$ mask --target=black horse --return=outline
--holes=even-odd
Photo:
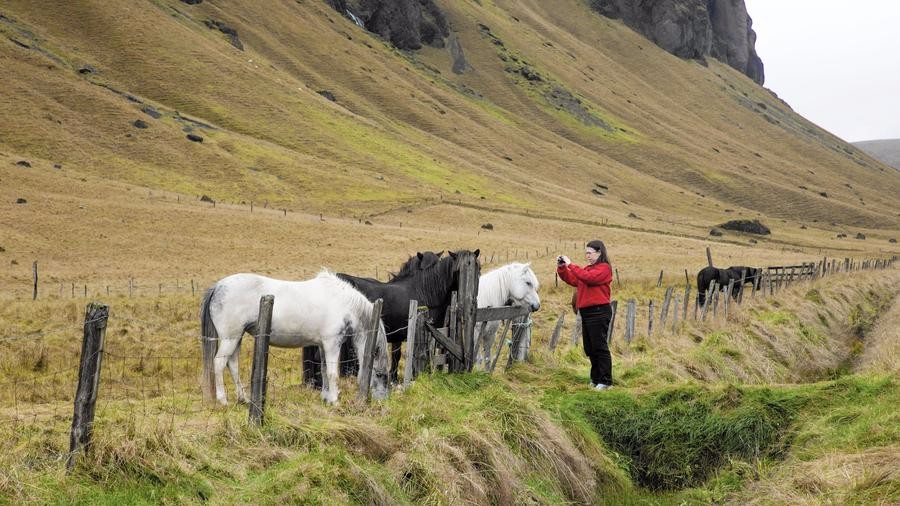
[[[464,254],[473,254],[477,259],[479,250],[472,252],[461,250],[441,257],[442,253],[424,252],[412,257],[403,264],[398,272],[386,283],[370,278],[362,278],[342,273],[337,275],[352,285],[371,301],[381,298],[383,302],[382,311],[382,319],[388,339],[392,347],[391,382],[398,382],[397,370],[401,354],[401,344],[406,341],[410,300],[416,300],[420,305],[429,307],[429,318],[438,325],[442,325],[451,300],[451,293],[459,288],[459,262]]]
[[[700,270],[697,275],[698,304],[702,305],[705,303],[706,291],[709,287],[711,281],[715,281],[720,289],[727,286],[731,280],[735,280],[731,296],[737,300],[738,295],[743,288],[741,281],[743,275],[745,284],[750,283],[759,289],[761,285],[762,269],[743,266],[732,266],[726,269],[711,267],[706,267]]]

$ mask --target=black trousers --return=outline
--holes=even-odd
[[[590,381],[595,384],[601,384],[612,385],[612,363],[607,339],[610,321],[612,316],[611,306],[607,304],[585,307],[579,310],[582,320],[582,331],[584,350],[591,363]]]

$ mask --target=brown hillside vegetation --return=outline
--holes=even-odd
[[[899,175],[793,113],[787,105],[739,73],[711,59],[706,66],[669,55],[619,23],[597,16],[582,2],[448,2],[440,2],[471,68],[460,76],[452,73],[450,50],[427,47],[411,53],[397,51],[320,2],[205,2],[195,5],[169,0],[154,2],[3,3],[0,21],[0,56],[5,70],[0,77],[0,158],[2,162],[4,243],[11,277],[29,278],[31,259],[46,261],[59,278],[79,277],[102,283],[93,269],[113,270],[116,278],[153,274],[158,281],[168,269],[212,278],[232,269],[253,269],[293,275],[309,274],[321,265],[395,268],[406,252],[478,245],[490,252],[511,247],[548,251],[558,241],[596,235],[599,223],[633,270],[652,272],[663,265],[646,265],[647,243],[656,243],[651,256],[677,257],[700,250],[711,226],[735,218],[762,218],[774,233],[742,255],[747,263],[774,262],[786,249],[832,255],[895,253],[898,219],[894,196],[900,192]],[[246,212],[253,201],[255,206],[291,210],[282,224]],[[243,52],[203,22],[212,19],[237,29]],[[190,202],[202,195],[242,206],[224,210]],[[349,220],[313,227],[317,213]],[[487,222],[499,224],[488,240],[477,226]],[[360,218],[375,222],[374,229],[347,228]],[[838,233],[860,233],[868,240],[834,239]],[[627,231],[663,232],[670,240]],[[726,242],[747,244],[747,237],[725,236]],[[210,259],[197,252],[225,246]],[[188,141],[186,131],[204,138],[202,143]],[[261,238],[277,248],[261,253]],[[328,90],[337,100],[333,102],[317,92]]]

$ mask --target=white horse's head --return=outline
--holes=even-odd
[[[509,266],[506,279],[509,292],[509,297],[514,305],[529,305],[533,311],[539,310],[541,305],[540,298],[538,294],[539,282],[529,263],[527,264],[512,264]]]
[[[382,400],[388,398],[389,388],[389,356],[384,325],[380,321],[378,332],[375,343],[375,355],[372,368],[372,374],[370,386],[373,398],[377,400]]]

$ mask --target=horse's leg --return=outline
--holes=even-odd
[[[327,360],[324,347],[320,345],[318,349],[317,357],[318,361],[316,365],[317,376],[314,385],[320,386],[323,398],[324,399],[330,385],[327,381],[325,369],[322,367],[324,362],[327,362]]]
[[[390,380],[391,383],[399,383],[398,370],[399,364],[401,357],[401,342],[391,342],[391,357]]]
[[[338,399],[338,386],[340,346],[340,340],[338,336],[334,338],[325,340],[331,344],[321,346],[324,351],[325,363],[325,378],[323,378],[323,382],[322,399],[329,404],[336,404]]]
[[[217,401],[223,405],[227,405],[227,399],[225,391],[223,373],[226,365],[239,346],[240,342],[240,337],[236,338],[230,337],[220,337],[218,348],[214,361],[215,392]],[[227,336],[226,333],[221,335]]]
[[[248,402],[246,394],[239,375],[239,358],[241,341],[239,340],[234,351],[228,359],[227,364],[230,371],[235,388],[238,402],[246,404]]]

